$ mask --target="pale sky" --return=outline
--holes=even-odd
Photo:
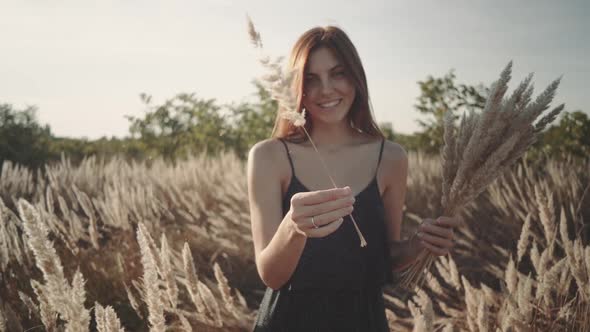
[[[395,131],[408,134],[417,130],[418,113],[413,107],[419,94],[418,82],[430,75],[441,77],[454,67],[458,83],[490,85],[510,60],[514,61],[512,79],[509,84],[509,94],[530,72],[534,72],[535,98],[554,78],[564,75],[553,104],[566,103],[566,111],[581,110],[590,113],[590,22],[590,1],[456,1],[328,0],[324,1],[222,0],[163,1],[141,0],[60,0],[50,1],[28,0],[12,1],[0,0],[0,103],[9,103],[18,108],[36,104],[40,122],[51,126],[53,133],[58,136],[95,138],[128,135],[129,124],[124,115],[142,116],[145,109],[138,95],[143,92],[152,95],[156,104],[183,92],[193,92],[200,98],[215,98],[221,103],[247,101],[255,91],[251,80],[262,73],[246,31],[246,12],[250,15],[261,34],[267,52],[273,55],[287,55],[296,39],[309,28],[320,25],[337,25],[346,31],[358,50],[366,70],[376,122],[391,122]]]

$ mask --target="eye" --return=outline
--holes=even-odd
[[[313,75],[307,75],[305,78],[305,80],[310,81],[315,79],[317,78]]]
[[[318,78],[316,76],[310,75],[311,76],[306,76],[304,80],[304,84],[309,86],[313,86],[314,85],[318,82]]]
[[[333,75],[334,77],[341,78],[346,76],[346,72],[342,70],[340,70],[333,73]]]

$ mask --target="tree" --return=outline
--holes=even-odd
[[[221,113],[221,107],[217,105],[215,99],[199,99],[193,94],[181,93],[157,106],[151,105],[151,96],[144,94],[139,95],[148,108],[148,110],[143,118],[125,116],[131,122],[130,131],[133,137],[137,137],[146,147],[148,156],[154,157],[158,155],[171,160],[179,157],[183,158],[190,154],[205,152],[214,155],[232,144],[226,119]]]
[[[559,124],[554,125],[545,130],[541,135],[540,138],[534,146],[538,151],[534,151],[538,154],[543,154],[551,158],[562,157],[566,155],[572,155],[576,157],[587,158],[590,156],[590,120],[587,114],[579,110],[572,112],[564,112]]]
[[[53,137],[50,144],[50,148],[51,160],[59,160],[62,153],[69,158],[70,162],[75,165],[82,161],[85,157],[94,156],[101,160],[107,161],[116,156],[121,157],[129,161],[133,160],[140,161],[145,158],[146,150],[145,144],[140,140],[126,137],[121,139],[114,137],[108,138],[104,137],[94,140],[71,138]]]
[[[15,110],[11,104],[0,104],[0,170],[4,161],[7,160],[30,167],[34,169],[41,167],[50,157],[49,148],[49,142],[51,138],[51,130],[48,125],[42,126],[39,124],[36,116],[37,108],[34,106],[29,106],[22,110]]]
[[[418,144],[425,152],[438,153],[444,142],[443,137],[444,132],[443,125],[443,117],[446,111],[457,113],[461,111],[478,110],[482,110],[485,105],[485,98],[489,93],[489,89],[480,84],[477,86],[471,86],[463,84],[456,84],[454,71],[453,69],[442,78],[435,78],[429,75],[426,80],[417,82],[421,92],[418,98],[418,103],[413,106],[422,114],[432,115],[433,116],[425,121],[417,120],[423,129],[421,133],[417,134]],[[458,114],[453,117],[458,119]]]
[[[242,158],[245,158],[250,148],[257,142],[269,138],[272,133],[277,112],[278,106],[276,101],[272,99],[268,91],[266,91],[260,82],[254,81],[257,90],[256,95],[259,99],[255,104],[243,103],[230,107],[232,118],[231,126],[235,152]]]

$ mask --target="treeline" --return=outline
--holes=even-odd
[[[125,138],[103,138],[95,140],[61,138],[53,135],[49,126],[39,124],[36,115],[37,109],[33,106],[17,110],[11,104],[0,104],[0,169],[3,162],[7,160],[33,168],[38,168],[46,163],[60,159],[63,154],[75,163],[90,155],[108,159],[116,155],[132,160],[148,160],[159,157],[173,161],[191,154],[205,152],[211,155],[230,150],[245,159],[249,148],[256,142],[269,137],[274,125],[276,104],[258,82],[254,82],[257,90],[254,102],[224,105],[219,104],[215,99],[205,99],[193,94],[180,93],[160,105],[154,105],[149,95],[143,94],[139,96],[146,107],[146,111],[141,117],[125,116],[129,122],[129,136]],[[483,109],[489,88],[482,86],[471,86],[455,83],[456,76],[452,70],[443,77],[437,78],[430,76],[425,80],[418,82],[421,92],[414,107],[419,112],[427,115],[427,120],[419,121],[422,130],[412,135],[405,135],[393,132],[389,123],[380,124],[388,139],[399,142],[408,150],[419,150],[437,154],[443,143],[442,117],[445,112],[453,112],[457,118],[465,111],[479,111]],[[583,158],[590,156],[590,118],[580,110],[566,113],[542,134],[540,139],[526,158],[557,158],[568,156]]]

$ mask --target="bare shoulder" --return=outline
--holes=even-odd
[[[384,143],[382,158],[381,162],[382,166],[381,165],[383,179],[386,186],[391,185],[396,185],[401,182],[405,182],[405,177],[407,176],[408,160],[407,152],[403,146],[398,143],[387,140]]]
[[[274,138],[270,138],[258,142],[254,144],[250,150],[248,159],[252,161],[256,160],[259,161],[276,161],[277,157],[282,144],[278,139]],[[267,166],[273,166],[272,165]]]
[[[258,142],[251,147],[248,156],[248,174],[249,182],[261,180],[265,182],[274,181],[278,183],[283,183],[288,166],[281,156],[281,153],[285,154],[283,143],[276,138],[270,138]]]
[[[383,154],[382,159],[389,163],[396,163],[403,162],[407,161],[407,153],[404,147],[398,143],[387,140],[384,143]]]

